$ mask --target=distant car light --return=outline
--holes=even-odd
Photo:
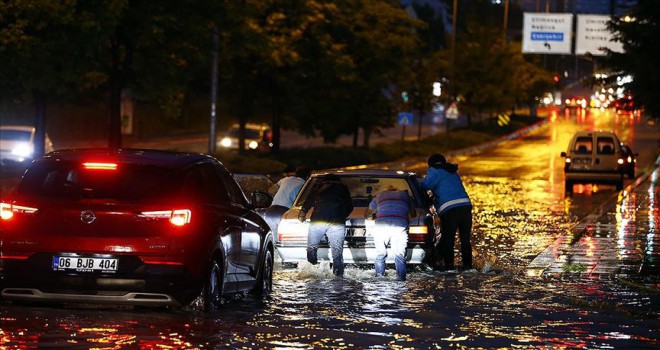
[[[232,143],[231,139],[228,137],[226,137],[221,140],[221,146],[227,148],[231,147]]]
[[[259,144],[257,141],[250,141],[248,145],[249,148],[254,150],[258,148]]]
[[[624,159],[620,158],[617,160],[617,163],[621,165],[624,164]]]
[[[33,152],[33,146],[28,143],[18,143],[12,150],[12,154],[21,158],[28,158],[32,156]]]

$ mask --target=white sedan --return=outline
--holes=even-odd
[[[365,213],[372,198],[379,192],[391,186],[408,192],[415,207],[416,216],[410,219],[410,223],[406,263],[413,265],[427,263],[431,256],[433,250],[434,232],[433,219],[428,209],[430,205],[428,198],[421,189],[419,176],[413,173],[391,170],[359,170],[333,171],[348,188],[352,198],[354,209],[346,221],[346,232],[343,255],[345,263],[360,264],[373,264],[376,252],[372,235],[373,231],[374,221],[369,219],[365,219]],[[310,221],[302,222],[297,218],[302,205],[307,197],[313,195],[317,188],[316,184],[324,173],[311,175],[301,190],[292,208],[284,214],[278,228],[276,246],[283,263],[297,263],[306,260],[307,236]],[[318,248],[318,257],[320,261],[332,261],[329,245],[324,240]],[[394,263],[394,254],[388,251],[387,263]]]

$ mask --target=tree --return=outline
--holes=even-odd
[[[605,61],[606,65],[619,76],[629,75],[633,78],[631,82],[626,84],[626,88],[631,92],[634,97],[636,104],[644,107],[646,113],[655,118],[660,118],[660,73],[657,68],[658,57],[660,57],[660,46],[657,42],[657,38],[660,37],[660,2],[653,0],[638,0],[634,2],[628,0],[628,4],[634,3],[628,16],[612,17],[608,27],[614,32],[614,40],[622,42],[624,52],[620,53],[609,50]]]
[[[188,85],[196,76],[190,73],[192,67],[204,58],[201,49],[208,27],[212,6],[201,0],[184,2],[173,0],[153,2],[144,0],[82,1],[15,1],[1,2],[0,7],[0,52],[3,64],[0,64],[0,88],[4,97],[31,94],[34,98],[37,130],[43,132],[43,118],[47,96],[66,96],[73,99],[84,90],[98,92],[103,96],[109,96],[108,105],[110,110],[108,143],[110,147],[121,147],[120,103],[122,90],[129,89],[139,98],[160,103],[175,114]]]
[[[139,98],[158,102],[168,110],[176,109],[181,104],[186,88],[195,76],[189,73],[193,70],[197,62],[201,62],[203,57],[208,57],[208,52],[201,53],[210,39],[213,2],[167,0],[155,2],[146,0],[123,1],[118,13],[116,25],[103,45],[95,67],[88,74],[98,77],[97,87],[108,92],[110,116],[108,145],[112,148],[118,148],[122,145],[120,108],[122,92],[128,89]]]
[[[84,86],[86,78],[84,72],[97,57],[96,53],[107,33],[108,28],[112,28],[118,7],[123,1],[86,2],[33,0],[28,2],[11,0],[0,3],[0,95],[4,98],[31,99],[35,107],[34,122],[37,133],[35,143],[35,156],[43,155],[46,118],[46,105],[49,98],[70,98],[80,91],[80,86]]]
[[[449,97],[457,98],[461,104],[461,109],[468,117],[468,123],[471,124],[471,118],[476,115],[481,116],[482,114],[493,115],[505,111],[520,102],[529,101],[534,95],[538,86],[550,85],[551,79],[550,73],[540,69],[535,65],[526,61],[521,52],[519,44],[509,44],[504,41],[499,28],[491,27],[484,27],[473,23],[468,25],[466,32],[461,34],[457,42],[455,53],[455,62],[454,73],[450,74],[449,89],[454,95]],[[451,72],[453,67],[449,67],[448,51],[441,53],[444,58],[438,59],[440,72]]]
[[[327,8],[326,17],[330,21],[318,22],[307,31],[300,51],[303,59],[295,86],[300,103],[294,112],[294,117],[303,131],[312,136],[318,130],[326,142],[333,142],[341,135],[353,135],[356,147],[359,128],[365,132],[364,146],[368,148],[369,136],[381,128],[392,126],[397,100],[390,99],[382,92],[392,86],[400,86],[406,75],[412,68],[412,58],[418,44],[414,31],[417,24],[399,5],[398,1],[346,1],[334,1],[335,6]]]

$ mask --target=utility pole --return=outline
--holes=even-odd
[[[213,25],[212,42],[212,52],[211,87],[211,97],[210,120],[209,140],[208,151],[210,155],[216,152],[216,122],[217,100],[218,69],[219,34],[217,25]]]
[[[505,0],[503,27],[503,33],[504,43],[508,42],[507,41],[507,34],[508,20],[509,4],[509,0]]]
[[[450,94],[450,99],[454,100],[455,88],[455,80],[454,82],[455,76],[454,72],[455,70],[455,50],[456,42],[457,20],[457,5],[458,0],[453,0],[452,25],[452,31],[450,59],[450,87],[451,85]],[[445,113],[446,132],[449,133],[449,120],[446,116],[446,111]]]

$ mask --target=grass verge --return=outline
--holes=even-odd
[[[280,150],[279,154],[243,155],[220,153],[214,155],[231,171],[235,173],[258,173],[276,175],[292,171],[299,165],[306,165],[315,170],[345,167],[363,164],[372,164],[430,155],[434,153],[444,153],[474,146],[488,142],[538,122],[544,118],[522,115],[513,115],[508,125],[498,126],[496,120],[490,119],[470,127],[452,130],[416,141],[399,141],[377,145],[369,148],[337,147],[324,147],[296,148]]]

